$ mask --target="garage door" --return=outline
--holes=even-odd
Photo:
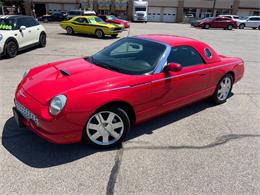
[[[48,6],[48,11],[49,13],[53,13],[62,11],[62,4],[49,3]]]
[[[78,9],[78,6],[75,4],[64,4],[64,11],[67,11],[74,10]]]
[[[164,8],[163,11],[163,22],[176,22],[176,8]]]
[[[160,22],[160,18],[161,16],[160,9],[161,11],[160,7],[149,7],[148,10],[148,21],[156,22]]]

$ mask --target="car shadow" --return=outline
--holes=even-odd
[[[50,143],[44,140],[36,135],[28,129],[24,128],[18,128],[15,121],[13,117],[10,117],[6,122],[3,129],[2,140],[2,144],[7,151],[8,151],[18,159],[24,163],[32,167],[39,168],[45,168],[59,165],[68,163],[76,160],[82,158],[89,156],[97,152],[105,152],[108,150],[104,150],[92,148],[83,143],[79,143],[63,145],[59,145]],[[169,113],[153,119],[140,125],[135,126],[131,131],[127,137],[126,142],[136,137],[146,134],[152,134],[156,130],[171,123],[175,122],[189,116],[202,111],[215,105],[210,102],[211,101],[205,100],[183,108],[174,112]],[[110,150],[115,150],[119,148],[110,149]]]
[[[58,33],[58,35],[62,35],[70,37],[76,37],[91,38],[101,40],[109,40],[114,39],[118,39],[121,37],[112,37],[108,35],[104,36],[103,38],[99,38],[94,35],[90,35],[77,33],[73,35],[69,35],[66,33]]]
[[[17,56],[24,54],[37,49],[41,49],[39,46],[35,45],[36,46],[32,46],[17,52]],[[7,57],[3,55],[3,56],[0,57],[0,60],[9,60],[13,58],[7,58]]]

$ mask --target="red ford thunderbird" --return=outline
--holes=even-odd
[[[219,55],[207,44],[193,39],[181,37],[164,35],[144,35],[133,37],[123,38],[95,54],[89,57],[56,62],[34,68],[25,74],[17,89],[14,100],[15,106],[13,110],[15,118],[19,126],[27,127],[40,136],[51,142],[60,144],[78,142],[82,139],[95,146],[104,147],[112,147],[122,142],[128,131],[133,125],[208,97],[211,97],[216,104],[224,103],[230,95],[233,84],[242,78],[244,71],[244,64],[243,59]]]

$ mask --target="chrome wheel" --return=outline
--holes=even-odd
[[[219,85],[217,93],[217,96],[218,100],[223,101],[225,101],[228,97],[230,93],[232,85],[232,81],[230,77],[227,77],[223,78],[223,79]]]
[[[103,36],[103,31],[99,30],[96,30],[96,35],[98,38],[102,38],[104,35]]]
[[[234,29],[233,28],[233,26],[232,25],[228,25],[227,29],[230,30]]]
[[[109,111],[101,111],[92,116],[89,120],[86,127],[86,133],[89,139],[94,143],[98,145],[106,146],[107,145],[111,145],[119,141],[122,136],[124,132],[124,124],[122,118],[117,114],[113,112]]]

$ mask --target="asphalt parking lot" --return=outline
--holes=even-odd
[[[0,194],[127,194],[260,194],[260,72],[260,30],[204,30],[191,28],[189,25],[179,24],[147,23],[147,24],[133,23],[131,27],[130,35],[154,33],[172,34],[190,37],[209,43],[218,53],[229,56],[236,56],[244,58],[246,71],[243,80],[234,86],[232,97],[223,105],[215,106],[207,100],[157,118],[135,127],[130,133],[122,148],[110,150],[99,150],[88,148],[83,144],[59,145],[51,144],[43,140],[27,129],[18,129],[12,116],[12,111],[14,92],[25,70],[43,64],[54,61],[91,55],[104,47],[117,40],[109,38],[102,40],[86,36],[67,36],[63,30],[56,24],[44,24],[48,33],[48,43],[46,48],[38,48],[20,53],[15,59],[0,59],[0,129],[1,133],[0,158]],[[119,36],[121,38],[128,35],[126,31]]]

